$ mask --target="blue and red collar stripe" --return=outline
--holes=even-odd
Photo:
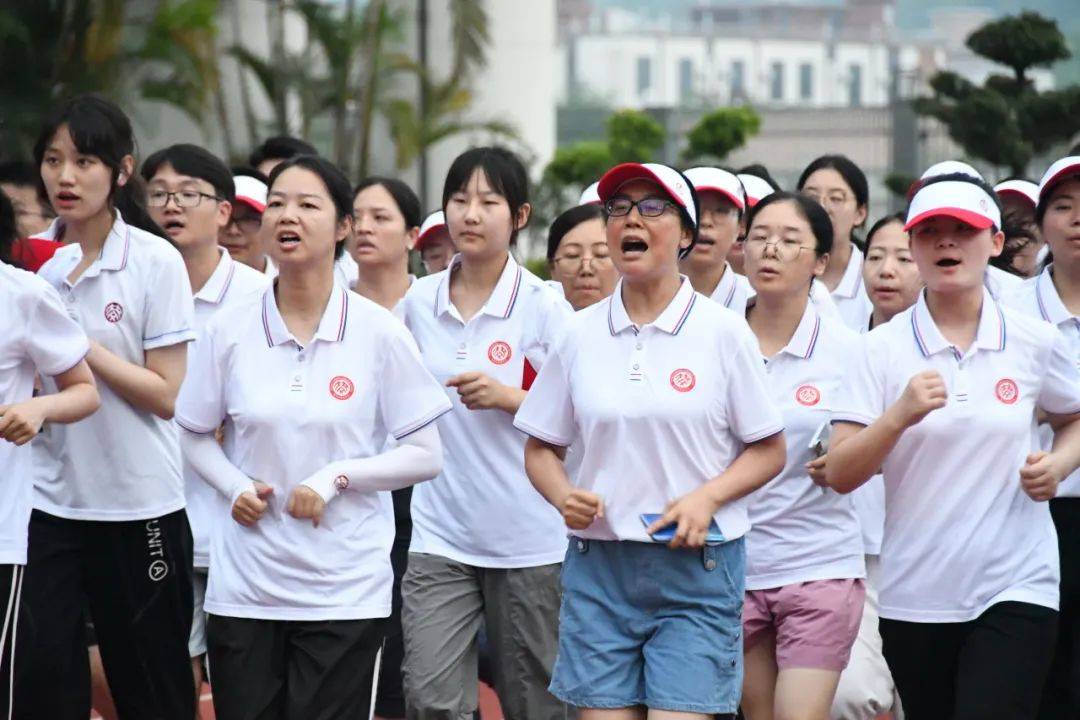
[[[682,315],[672,330],[672,335],[677,335],[687,320],[696,301],[697,295],[696,293],[691,293],[691,297]]]
[[[345,330],[347,325],[348,305],[348,296],[346,291],[342,288],[341,293],[341,307],[339,325],[337,340],[339,342],[343,340],[345,335]]]
[[[518,266],[514,283],[514,286],[506,309],[503,315],[504,319],[509,318],[516,303],[522,279],[522,271],[520,266]]]
[[[808,359],[812,357],[814,351],[819,337],[820,325],[820,317],[816,317],[814,326],[804,359]]]
[[[929,357],[930,353],[927,345],[921,333],[917,319],[917,305],[916,310],[912,312],[911,319],[914,337],[921,352],[924,357]]]

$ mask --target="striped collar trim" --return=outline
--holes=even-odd
[[[349,301],[347,291],[339,286],[335,286],[315,334],[313,338],[337,343],[344,339],[347,325]],[[300,345],[286,327],[278,309],[274,292],[277,280],[264,291],[262,306],[262,317],[263,327],[268,346],[272,347],[290,342]]]
[[[504,319],[510,318],[516,305],[523,280],[523,269],[508,252],[506,262],[496,285],[481,311],[485,314]],[[460,265],[461,257],[459,253],[453,257],[449,266],[443,273],[437,292],[434,312],[436,317],[450,311],[452,304],[450,298],[450,283],[452,275]]]
[[[951,350],[957,357],[962,353],[943,337],[929,312],[924,291],[920,295],[911,313],[911,322],[915,341],[922,355],[928,357],[944,350]],[[1000,307],[988,290],[983,288],[983,301],[977,333],[973,346],[979,349],[1002,351],[1006,348],[1007,331],[1004,315]]]
[[[795,357],[803,359],[809,359],[813,356],[820,333],[821,320],[820,315],[812,302],[808,300],[801,320],[790,340],[782,351]]]
[[[1043,270],[1037,277],[1035,281],[1035,292],[1038,308],[1042,319],[1055,325],[1059,325],[1063,323],[1074,319],[1074,317],[1064,305],[1053,283],[1052,274],[1053,264]]]
[[[200,290],[194,295],[195,299],[214,304],[220,304],[227,293],[235,274],[235,263],[224,248],[218,248],[220,254],[219,261],[214,271]]]
[[[682,275],[680,288],[667,307],[651,325],[671,335],[678,335],[690,316],[697,298],[697,294],[686,277]],[[641,331],[630,319],[622,301],[623,280],[621,278],[608,302],[608,320],[609,330],[612,337],[631,327],[636,334]]]

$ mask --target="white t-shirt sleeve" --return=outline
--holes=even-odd
[[[187,373],[177,399],[174,418],[178,425],[191,432],[202,434],[215,432],[225,419],[226,411],[222,370],[225,364],[225,358],[220,356],[221,339],[217,337],[215,325],[210,324],[195,349],[195,353],[189,353]]]
[[[756,340],[748,328],[740,327],[735,338],[734,351],[728,354],[729,368],[724,400],[732,432],[745,443],[749,444],[769,437],[783,430],[783,420],[766,387],[764,367]]]
[[[538,299],[538,309],[541,310],[526,327],[533,330],[524,350],[525,356],[538,372],[542,369],[563,333],[567,323],[573,316],[573,311],[568,302],[545,289]]]
[[[552,445],[567,447],[572,443],[575,433],[575,417],[571,396],[565,343],[561,342],[548,356],[515,416],[514,423],[516,428],[527,434]]]
[[[1038,407],[1050,414],[1066,415],[1080,412],[1080,372],[1070,351],[1068,340],[1060,330],[1054,327],[1054,339],[1046,361],[1043,365],[1043,377],[1037,402]]]
[[[884,368],[885,357],[881,350],[884,346],[880,339],[873,334],[862,337],[853,347],[854,354],[844,381],[840,383],[837,402],[832,414],[832,422],[849,422],[868,426],[878,419],[885,411]]]
[[[27,353],[40,373],[47,376],[55,376],[70,370],[85,357],[89,349],[88,339],[80,326],[68,316],[56,291],[50,286],[44,286],[28,320]]]
[[[171,253],[159,259],[155,266],[156,274],[146,288],[146,311],[143,332],[143,349],[148,350],[188,342],[195,338],[193,317],[194,313],[192,292],[185,267],[179,255]]]
[[[379,377],[379,409],[388,432],[398,440],[429,424],[452,408],[447,393],[424,366],[415,342],[405,328],[395,324],[390,330],[382,345],[382,359]]]

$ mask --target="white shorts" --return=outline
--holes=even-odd
[[[205,596],[207,588],[208,573],[206,568],[195,568],[192,575],[193,597],[194,601],[193,606],[194,611],[189,639],[189,651],[190,657],[195,658],[205,655],[207,651],[206,616],[204,609]]]

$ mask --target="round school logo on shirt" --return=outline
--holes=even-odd
[[[506,363],[510,360],[512,353],[510,345],[503,341],[495,341],[488,347],[488,358],[493,364],[502,365]]]
[[[355,388],[353,382],[348,377],[339,375],[332,378],[329,384],[329,389],[331,396],[338,400],[348,400],[354,393]]]
[[[1006,378],[998,381],[995,388],[995,394],[998,400],[1003,403],[1009,405],[1014,404],[1019,398],[1019,392],[1017,384],[1012,379]]]
[[[123,318],[123,309],[122,305],[116,302],[109,302],[104,309],[104,316],[107,321],[111,323],[117,323]]]
[[[819,403],[821,398],[820,391],[815,387],[811,385],[802,385],[795,391],[795,398],[798,403],[804,406],[810,407]]]
[[[696,386],[696,378],[694,374],[691,370],[685,368],[681,368],[673,371],[670,376],[669,381],[672,388],[679,392],[689,392]]]

